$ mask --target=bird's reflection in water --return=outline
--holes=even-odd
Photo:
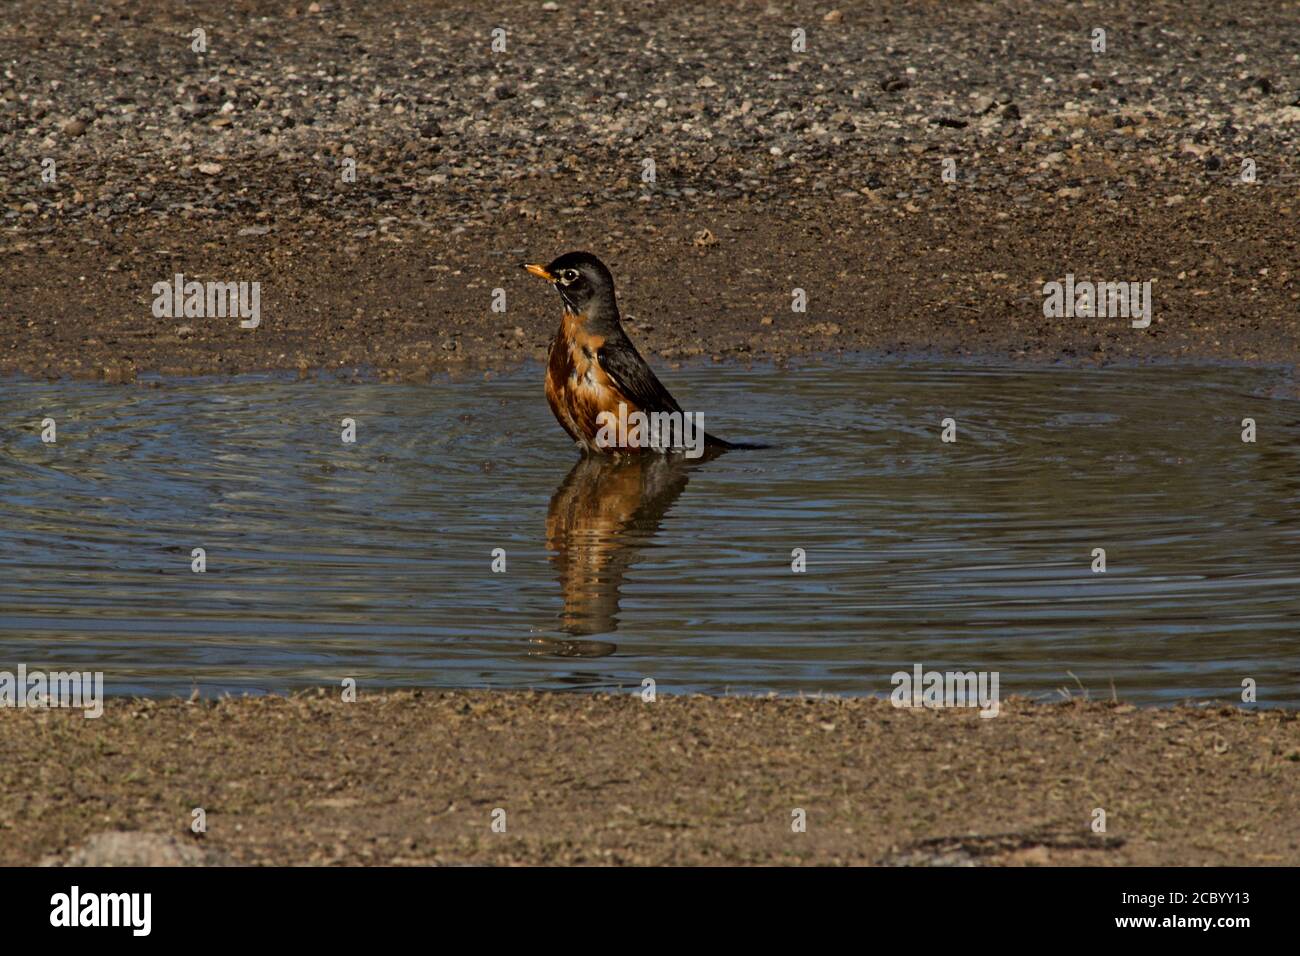
[[[564,604],[559,629],[572,638],[534,638],[537,653],[566,657],[601,657],[617,650],[612,642],[582,638],[616,631],[622,580],[638,551],[655,535],[663,518],[687,485],[690,465],[679,455],[648,454],[622,459],[585,456],[570,471],[550,500],[547,524],[547,546],[557,571]]]

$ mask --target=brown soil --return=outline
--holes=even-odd
[[[595,249],[615,270],[633,337],[661,361],[704,354],[748,359],[851,350],[963,353],[1043,360],[1175,358],[1294,362],[1300,351],[1294,196],[1280,190],[1224,187],[1170,208],[1158,196],[1122,209],[1063,202],[1000,219],[995,197],[937,196],[923,213],[878,208],[829,210],[794,224],[758,209],[592,213],[558,223],[509,222],[500,232],[470,238],[416,235],[401,243],[351,240],[340,231],[233,238],[231,225],[141,226],[118,238],[95,232],[41,246],[13,247],[5,258],[5,309],[0,318],[0,371],[131,379],[144,370],[176,374],[231,373],[266,369],[378,369],[382,375],[417,380],[450,368],[498,367],[543,356],[559,316],[553,291],[517,268],[520,259],[544,260],[573,247]],[[1099,278],[1155,277],[1152,328],[1132,329],[1126,319],[1044,319],[1041,286],[1073,269]],[[262,277],[262,325],[245,331],[232,319],[157,320],[150,315],[151,285],[178,272],[192,279]],[[808,314],[789,311],[795,286],[808,292]],[[494,287],[507,290],[507,314],[489,311]],[[718,244],[697,248],[690,238],[707,228]]]
[[[1048,865],[1300,864],[1300,724],[1291,712],[1182,707],[1162,710],[1076,701],[1052,706],[1011,700],[993,720],[968,711],[901,710],[875,699],[690,698],[477,692],[362,694],[357,703],[340,702],[335,691],[288,698],[248,698],[209,702],[112,700],[99,720],[64,711],[0,710],[0,865],[63,861],[288,864],[446,864],[450,863]],[[208,829],[202,838],[190,834],[191,811],[205,809]],[[792,832],[792,810],[806,810],[807,831]],[[1096,808],[1106,810],[1106,833],[1090,829]],[[506,811],[506,833],[492,831],[493,810]]]

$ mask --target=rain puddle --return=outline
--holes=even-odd
[[[1077,695],[1164,704],[1188,697],[1239,701],[1243,679],[1256,681],[1260,705],[1300,705],[1300,403],[1283,371],[1232,367],[1069,369],[855,362],[786,369],[699,366],[666,372],[666,385],[719,436],[775,445],[696,463],[659,459],[619,466],[580,460],[545,406],[537,367],[490,379],[402,386],[259,378],[163,381],[150,388],[7,380],[0,388],[0,668],[102,670],[108,694],[273,691],[355,678],[360,686],[635,689],[652,677],[660,692],[889,694],[893,672],[923,669],[998,671],[1002,694]],[[1255,419],[1259,441],[1242,442],[1242,418]],[[341,441],[342,418],[356,421],[356,443]],[[42,442],[41,421],[55,419],[57,443]],[[955,419],[956,441],[941,441],[942,419]],[[204,549],[206,571],[193,572],[194,548]],[[1094,571],[1096,548],[1105,549],[1106,571]]]

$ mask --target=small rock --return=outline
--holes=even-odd
[[[223,168],[221,164],[217,163],[201,163],[198,167],[199,172],[205,175],[211,176],[215,176],[221,173]]]
[[[107,831],[93,835],[84,843],[65,852],[62,857],[49,855],[40,862],[42,866],[107,867],[121,866],[134,867],[221,865],[221,860],[208,854],[201,848],[191,843],[183,842],[173,835],[147,832]]]

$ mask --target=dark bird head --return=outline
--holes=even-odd
[[[560,294],[566,310],[590,318],[618,321],[613,277],[607,267],[594,255],[580,251],[563,254],[545,266],[524,263],[522,267],[532,274],[551,282]]]

